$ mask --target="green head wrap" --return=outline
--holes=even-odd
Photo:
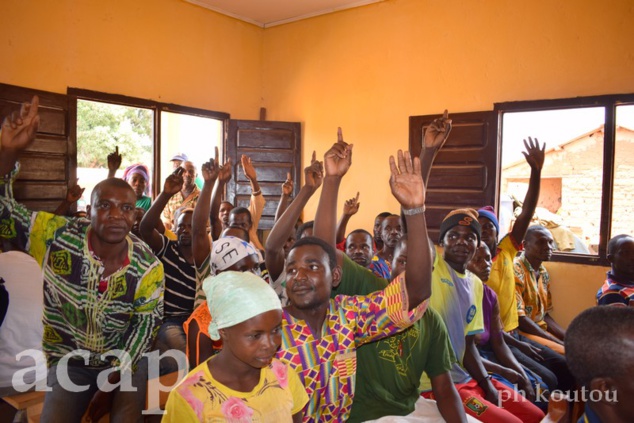
[[[281,302],[273,288],[261,278],[249,272],[226,271],[214,276],[207,277],[203,283],[203,287],[212,319],[208,331],[212,340],[220,340],[219,329],[231,327],[265,312],[273,310],[282,310]]]

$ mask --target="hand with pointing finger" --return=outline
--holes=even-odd
[[[358,191],[356,197],[354,197],[345,201],[343,209],[343,214],[349,216],[351,216],[357,213],[359,209],[360,204],[359,201],[359,193]]]
[[[311,162],[311,165],[304,169],[305,181],[305,185],[313,189],[313,192],[318,189],[321,185],[323,180],[324,175],[323,170],[323,162],[316,160],[316,153],[317,152],[313,151]]]
[[[282,185],[282,195],[286,196],[287,197],[291,196],[291,195],[293,191],[294,183],[291,176],[290,172],[288,173],[287,174],[287,178],[283,184]]]
[[[443,117],[435,119],[425,131],[424,137],[423,148],[440,149],[446,141],[452,128],[452,120],[448,118],[448,110],[444,110]]]
[[[352,152],[353,145],[344,142],[341,128],[338,128],[338,140],[326,153],[324,157],[324,165],[326,177],[332,176],[341,177],[345,175],[351,166]]]
[[[109,171],[109,177],[115,177],[116,171],[120,168],[122,160],[122,155],[119,154],[119,149],[117,145],[115,151],[107,155],[107,163]]]

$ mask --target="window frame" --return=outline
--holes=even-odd
[[[76,180],[77,174],[76,136],[77,124],[77,100],[84,100],[108,103],[132,107],[150,109],[154,112],[153,127],[153,156],[152,187],[162,187],[163,177],[160,170],[161,156],[161,111],[216,119],[223,121],[223,136],[221,157],[225,157],[227,148],[226,144],[227,130],[230,118],[230,113],[214,111],[168,103],[159,102],[151,100],[116,94],[112,94],[91,90],[69,87],[67,91],[69,106],[69,135],[76,150],[71,155],[70,180]],[[155,190],[152,194],[153,198],[159,193]]]
[[[607,259],[607,244],[611,236],[611,231],[613,196],[616,138],[616,106],[634,105],[634,94],[614,94],[606,95],[544,100],[521,101],[494,103],[494,112],[498,119],[498,145],[499,157],[501,157],[502,145],[503,114],[509,112],[523,112],[590,107],[603,107],[605,111],[604,126],[603,167],[603,176],[601,201],[599,250],[598,255],[556,252],[553,256],[552,261],[581,264],[607,266],[611,265]],[[496,190],[499,202],[501,183],[501,177],[498,177]],[[498,159],[498,175],[501,175],[501,159]]]

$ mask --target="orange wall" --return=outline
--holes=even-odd
[[[383,2],[264,30],[264,104],[271,119],[302,121],[304,126],[304,163],[308,161],[313,148],[321,155],[336,139],[336,127],[342,126],[346,140],[355,144],[353,166],[342,185],[340,201],[360,192],[361,210],[349,225],[370,229],[373,217],[385,209],[398,210],[388,188],[388,156],[398,148],[408,148],[408,116],[441,113],[446,107],[451,112],[491,110],[495,102],[634,92],[634,56],[631,52],[631,42],[634,38],[634,9],[631,0],[617,0],[606,3],[600,0],[567,0],[559,2],[540,0],[525,2],[506,0],[467,1],[459,0],[388,0]],[[313,216],[317,202],[311,199],[305,216]]]
[[[256,119],[261,105],[262,69],[262,29],[179,0],[81,0],[42,1],[38,0],[7,0],[2,2],[2,23],[0,27],[0,82],[62,93],[70,86],[161,101],[226,112],[237,118]]]
[[[561,1],[539,0],[520,2],[508,0],[465,1],[461,0],[388,0],[383,2],[264,30],[264,103],[270,119],[302,121],[304,133],[303,163],[308,163],[313,148],[321,157],[336,139],[336,128],[341,125],[346,140],[355,144],[352,168],[342,184],[340,204],[360,191],[361,209],[348,225],[350,229],[360,227],[371,229],[374,216],[386,209],[397,212],[398,208],[389,191],[388,156],[408,144],[408,116],[441,113],[446,107],[451,112],[492,110],[495,102],[556,98],[634,92],[634,56],[631,52],[631,42],[634,38],[634,7],[631,0],[617,0],[606,3],[600,0]],[[576,314],[594,304],[594,295],[605,276],[606,268],[558,263],[548,263],[553,275],[554,316],[566,327]],[[306,208],[305,219],[313,218],[317,202],[315,197]]]
[[[398,210],[389,192],[387,157],[398,148],[407,148],[409,115],[440,113],[446,107],[452,112],[491,110],[495,102],[634,92],[634,59],[630,44],[634,37],[634,7],[629,0],[579,0],[518,2],[510,0],[391,0],[264,30],[178,0],[41,1],[31,0],[4,0],[0,30],[0,82],[63,93],[68,86],[139,97],[227,112],[235,118],[256,119],[261,105],[267,108],[269,119],[303,122],[305,164],[314,148],[321,156],[336,139],[336,126],[343,126],[345,139],[355,144],[353,166],[342,186],[342,200],[361,191],[361,209],[349,226],[370,228],[374,215],[386,209]],[[604,274],[605,268],[554,263],[549,266],[560,282],[553,282],[556,314],[566,325],[572,316],[590,304]],[[313,198],[306,209],[306,218],[313,217],[317,201]],[[570,293],[584,300],[570,304]]]
[[[587,308],[596,305],[595,297],[598,290],[606,279],[606,273],[609,269],[608,267],[581,265],[577,265],[568,263],[559,263],[552,262],[543,264],[548,269],[551,279],[551,292],[553,303],[553,310],[552,315],[555,320],[563,326],[567,327],[574,317],[579,313]]]

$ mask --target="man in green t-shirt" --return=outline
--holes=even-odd
[[[361,346],[357,351],[357,379],[355,385],[355,396],[348,422],[359,422],[376,419],[386,416],[403,416],[408,415],[424,421],[450,421],[455,422],[468,421],[449,373],[452,365],[456,360],[448,337],[447,330],[439,315],[434,310],[428,309],[424,316],[408,329],[398,334],[380,341]],[[375,278],[373,283],[354,284],[357,272],[368,272],[345,257],[344,261],[342,281],[334,294],[366,294],[387,284],[385,279]],[[407,258],[407,236],[405,235],[396,245],[392,267],[392,279],[404,271]],[[420,397],[419,392],[420,377],[423,372],[427,373],[431,379],[437,402]]]

